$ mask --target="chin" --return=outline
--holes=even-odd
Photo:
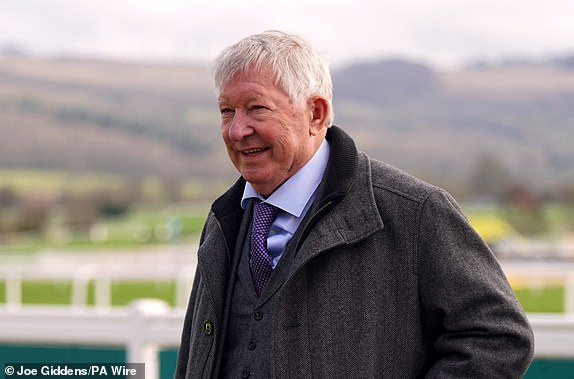
[[[268,172],[267,170],[252,168],[249,169],[241,171],[240,172],[244,179],[248,181],[253,184],[255,183],[259,183],[264,184],[268,182],[270,177],[273,177],[273,173],[272,173],[268,175],[264,174],[264,172]]]
[[[276,186],[272,183],[265,181],[258,180],[254,178],[249,178],[244,176],[244,179],[250,183],[257,192],[263,195],[268,195],[273,192],[276,188]]]

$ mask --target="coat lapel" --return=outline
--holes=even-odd
[[[198,267],[209,293],[218,319],[220,319],[222,309],[226,283],[229,270],[229,261],[225,239],[218,223],[214,221],[209,226],[214,229],[206,233],[207,237],[201,244],[198,251]]]
[[[244,212],[240,205],[241,196],[245,183],[244,179],[239,179],[230,189],[213,203],[212,210],[206,223],[209,229],[205,231],[205,239],[201,242],[198,253],[198,266],[205,281],[214,303],[214,310],[220,320],[224,306],[225,292],[234,251]]]

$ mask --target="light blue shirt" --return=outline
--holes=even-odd
[[[250,198],[257,198],[274,206],[279,209],[276,217],[271,226],[267,242],[268,251],[271,257],[272,268],[275,268],[287,246],[316,197],[316,191],[321,181],[328,162],[330,151],[329,143],[324,140],[309,162],[272,193],[267,199],[257,193],[250,183],[246,183],[243,196],[240,205],[245,209]]]

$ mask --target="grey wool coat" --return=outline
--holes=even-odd
[[[276,296],[271,336],[271,365],[273,378],[520,378],[529,366],[533,351],[533,334],[524,313],[490,250],[469,224],[458,205],[445,191],[417,179],[393,167],[371,159],[357,150],[351,138],[334,125],[327,134],[331,147],[331,156],[317,201],[316,212],[307,223],[289,274]],[[240,200],[245,182],[241,179],[213,204],[203,231],[198,254],[198,265],[184,325],[175,378],[212,378],[217,369],[217,356],[222,346],[226,321],[222,319],[226,284],[242,214]]]

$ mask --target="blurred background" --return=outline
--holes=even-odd
[[[146,362],[149,377],[172,377],[183,312],[194,272],[197,239],[211,202],[237,178],[220,138],[216,98],[207,67],[220,50],[244,36],[273,28],[304,34],[331,62],[334,85],[335,124],[345,129],[371,157],[383,160],[450,191],[461,204],[473,225],[491,246],[537,329],[537,354],[527,378],[570,377],[574,371],[574,350],[560,347],[574,337],[574,252],[574,25],[574,3],[568,0],[524,1],[461,0],[304,1],[234,1],[132,0],[85,2],[69,0],[1,0],[0,5],[0,330],[0,362]],[[562,328],[556,336],[544,327]]]

